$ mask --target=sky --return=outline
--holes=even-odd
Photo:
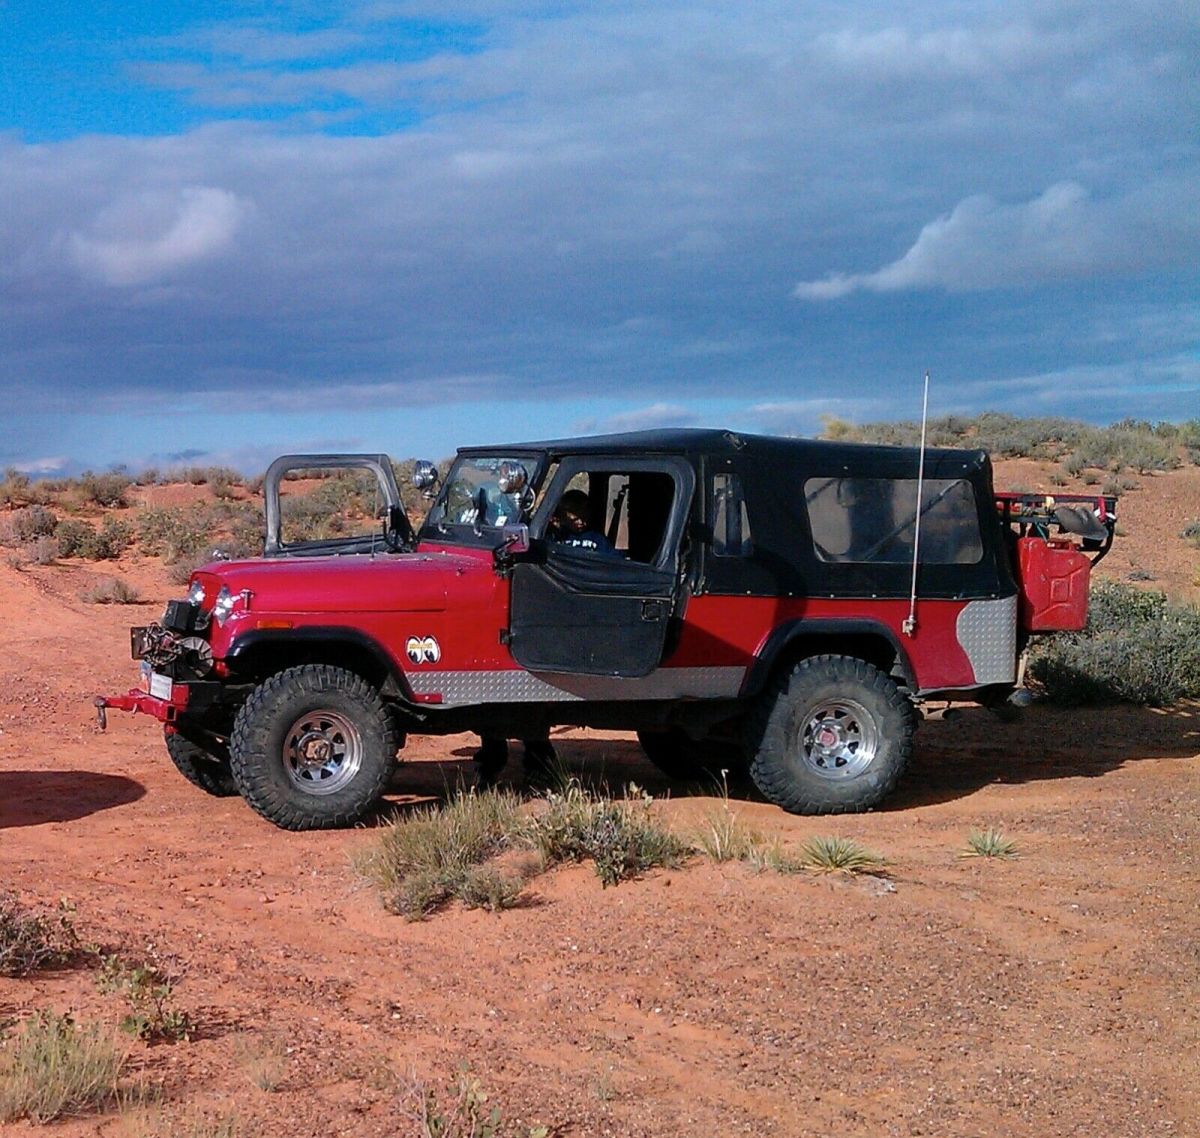
[[[827,415],[862,421],[919,416],[923,372],[932,373],[931,412],[1186,420],[1200,413],[1200,6],[1190,2],[1082,0],[850,0],[773,3],[390,0],[248,3],[0,1],[0,466],[50,474],[113,466],[232,465],[252,473],[279,453],[348,450],[442,459],[458,446],[670,425],[812,435]]]

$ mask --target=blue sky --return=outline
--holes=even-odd
[[[198,462],[258,469],[282,450],[357,449],[441,458],[457,445],[667,424],[812,434],[826,413],[859,420],[914,416],[924,369],[933,371],[932,411],[1179,419],[1200,415],[1200,12],[1193,3],[1038,2],[639,3],[395,2],[266,4],[0,3],[0,384],[0,465],[43,471]]]

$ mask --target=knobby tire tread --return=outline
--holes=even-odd
[[[375,689],[358,674],[329,665],[310,664],[289,668],[268,678],[253,691],[235,717],[230,748],[232,774],[242,795],[254,810],[281,828],[292,831],[343,828],[355,824],[380,799],[392,775],[399,743],[394,722]],[[358,724],[367,750],[358,776],[351,785],[355,789],[354,800],[342,809],[330,809],[329,799],[322,800],[281,784],[273,775],[273,764],[282,769],[279,740],[271,737],[291,725],[288,705],[304,694],[326,698],[333,692],[360,702],[363,721]],[[380,732],[379,754],[373,755],[369,737],[372,726]]]
[[[757,703],[749,722],[752,756],[750,770],[753,781],[767,798],[790,813],[809,815],[832,815],[866,812],[889,795],[902,776],[910,758],[915,721],[912,705],[890,677],[857,656],[821,655],[804,658],[792,670],[779,675]],[[857,682],[881,700],[893,722],[894,734],[881,724],[881,750],[895,743],[895,752],[872,773],[876,776],[861,783],[856,779],[858,797],[839,801],[829,798],[830,787],[822,787],[823,795],[793,777],[786,755],[786,739],[781,736],[781,718],[787,719],[786,705],[807,682],[820,683],[823,679]]]

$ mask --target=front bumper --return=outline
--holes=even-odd
[[[107,725],[107,708],[149,715],[164,723],[174,723],[187,707],[189,700],[189,684],[174,683],[169,698],[164,699],[135,688],[122,695],[106,696],[97,696],[94,700],[99,728],[103,731]]]

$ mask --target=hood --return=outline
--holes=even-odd
[[[448,579],[479,568],[478,560],[446,554],[413,554],[372,558],[364,556],[315,557],[218,562],[198,568],[194,576],[204,584],[209,604],[223,585],[234,595],[248,589],[251,594],[249,609],[253,612],[301,612],[443,611],[446,605]]]

